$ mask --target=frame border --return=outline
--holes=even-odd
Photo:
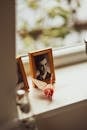
[[[24,67],[21,57],[17,57],[16,60],[17,61],[20,68],[21,74],[23,79],[24,85],[24,89],[25,91],[29,91],[29,85],[27,79],[27,78]]]
[[[54,83],[55,81],[55,77],[54,66],[53,61],[52,48],[47,48],[49,49],[38,50],[40,51],[29,52],[28,54],[29,58],[29,62],[30,72],[32,78],[35,78],[36,74],[36,70],[35,61],[34,57],[37,56],[41,55],[48,54],[49,62],[50,70],[52,75],[52,79],[51,83]],[[44,82],[49,83],[50,83],[50,80],[43,80]]]

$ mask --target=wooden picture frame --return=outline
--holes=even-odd
[[[29,87],[26,74],[24,68],[23,61],[22,63],[22,58],[21,57],[17,57],[16,59],[17,71],[17,80],[16,85],[17,89],[22,89],[26,91],[30,90],[29,89]]]
[[[39,50],[41,51],[32,52],[28,53],[29,56],[30,70],[32,78],[33,78],[43,81],[47,83],[50,83],[51,78],[52,75],[52,81],[51,82],[54,83],[55,82],[55,78],[54,67],[53,61],[52,48],[48,48],[50,49]],[[44,72],[41,72],[41,68],[42,69]],[[45,73],[46,70],[48,72]],[[45,66],[45,70],[44,68]]]

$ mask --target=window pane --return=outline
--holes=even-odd
[[[49,47],[56,48],[65,47],[76,46],[81,44],[84,39],[85,34],[87,30],[87,12],[86,14],[87,6],[87,0],[16,0],[16,54],[19,55],[23,55],[28,53],[29,51],[34,50],[41,49]]]

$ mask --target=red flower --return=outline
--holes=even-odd
[[[51,98],[54,92],[54,90],[52,86],[52,84],[48,84],[44,90],[44,94],[49,98]]]

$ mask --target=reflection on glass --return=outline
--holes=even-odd
[[[32,112],[31,110],[31,105],[30,107],[28,92],[25,92],[25,90],[17,90],[16,97],[16,101],[18,108],[21,113],[21,116],[23,116],[23,119],[21,121],[20,128],[23,129],[21,128],[28,130],[26,129],[31,130],[38,130],[36,123],[36,120],[34,114],[32,113],[31,116],[27,116],[27,119],[26,116],[27,115]]]

